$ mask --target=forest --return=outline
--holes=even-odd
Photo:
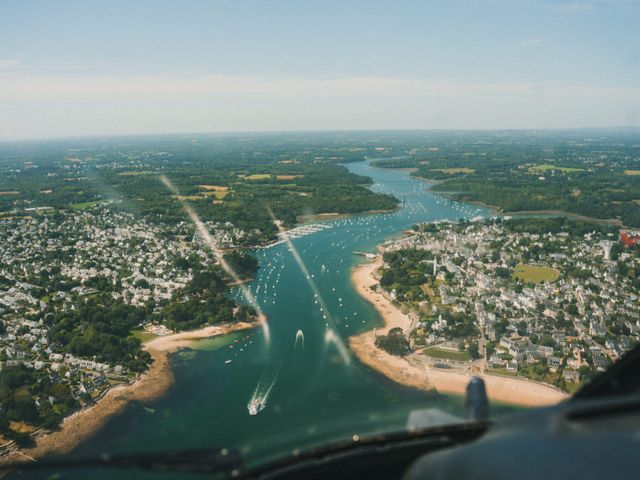
[[[400,158],[375,160],[373,164],[388,168],[411,168],[414,176],[433,181],[432,189],[449,195],[458,200],[480,202],[506,212],[539,211],[561,211],[598,219],[614,220],[628,227],[640,227],[640,132],[636,129],[599,130],[471,132],[465,137],[450,131],[432,139],[431,146],[407,150],[406,155]]]
[[[145,321],[150,312],[144,308],[126,304],[106,293],[96,295],[78,304],[77,308],[71,311],[58,311],[44,315],[45,324],[51,327],[51,341],[61,345],[66,352],[82,358],[93,358],[99,362],[114,365],[118,364],[133,372],[143,372],[151,360],[150,354],[142,351],[140,341],[129,334],[132,329]]]
[[[294,226],[301,215],[324,213],[353,213],[371,210],[391,210],[399,203],[391,196],[372,192],[367,188],[371,179],[351,173],[341,164],[359,160],[376,151],[364,142],[334,141],[314,134],[281,136],[275,134],[251,138],[247,136],[143,137],[131,139],[107,139],[103,142],[37,142],[25,145],[0,145],[0,216],[23,216],[72,209],[109,208],[128,212],[152,222],[177,223],[186,220],[180,202],[188,202],[205,222],[231,222],[235,227],[250,233],[242,240],[249,246],[275,239],[277,232],[266,207],[270,207],[277,218],[289,227]],[[168,178],[178,191],[172,191],[160,181],[161,176]]]
[[[227,295],[229,287],[227,285],[228,280],[218,266],[206,268],[202,267],[193,273],[193,277],[184,289],[176,292],[172,300],[153,316],[158,322],[162,322],[168,327],[174,330],[190,330],[206,325],[212,325],[226,322],[243,321],[249,321],[255,318],[256,311],[251,307],[246,305],[239,305]],[[255,268],[245,268],[242,272],[243,276],[251,275],[255,272]],[[234,260],[237,265],[239,260]],[[243,262],[251,262],[250,259]]]

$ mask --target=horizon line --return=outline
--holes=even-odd
[[[45,137],[20,137],[9,140],[0,138],[0,144],[10,144],[34,142],[63,141],[117,138],[146,137],[175,136],[187,136],[191,135],[208,136],[262,135],[293,134],[311,134],[370,133],[433,132],[533,132],[556,132],[620,130],[636,130],[640,133],[640,125],[620,125],[616,126],[582,126],[570,127],[488,128],[387,128],[365,129],[343,129],[337,130],[325,129],[275,130],[237,130],[174,132],[147,132],[88,134],[69,135]]]

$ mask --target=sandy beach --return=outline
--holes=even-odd
[[[460,372],[431,368],[412,359],[393,356],[375,347],[375,336],[388,332],[391,328],[400,327],[407,331],[410,325],[409,317],[404,314],[383,295],[370,288],[379,282],[372,276],[381,264],[381,257],[374,262],[366,263],[359,266],[352,271],[352,281],[357,292],[377,309],[385,323],[384,327],[349,338],[349,345],[361,362],[398,383],[411,387],[451,394],[465,394],[467,385],[472,375]],[[554,404],[566,398],[566,394],[551,386],[523,379],[483,374],[472,374],[484,378],[489,399],[498,402],[526,406],[540,406]]]
[[[243,322],[214,326],[208,326],[198,330],[184,332],[158,337],[144,344],[144,349],[152,355],[153,361],[148,370],[131,383],[117,386],[109,390],[93,405],[83,409],[65,418],[59,430],[37,438],[35,447],[4,456],[0,461],[4,463],[32,459],[51,454],[66,454],[88,439],[106,424],[110,417],[119,413],[132,401],[149,402],[164,394],[173,382],[170,360],[170,354],[180,349],[189,347],[193,341],[210,337],[228,334],[240,330],[255,328],[260,324],[256,321],[251,323]]]

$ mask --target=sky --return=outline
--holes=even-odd
[[[0,141],[95,135],[251,131],[406,129],[521,129],[640,126],[640,0],[442,0],[295,1],[291,0],[178,1],[65,1],[0,0]]]

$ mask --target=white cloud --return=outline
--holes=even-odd
[[[31,138],[74,135],[214,131],[447,128],[555,128],[613,126],[639,124],[640,88],[543,82],[493,82],[436,80],[417,78],[350,76],[306,77],[201,75],[77,76],[70,74],[50,76],[34,76],[18,72],[0,75],[0,139]]]

